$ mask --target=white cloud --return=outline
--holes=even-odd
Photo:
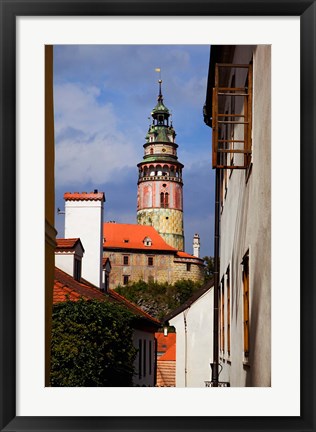
[[[56,185],[83,185],[88,182],[97,183],[105,182],[114,178],[123,165],[136,166],[137,162],[137,155],[128,137],[117,129],[117,119],[113,107],[110,103],[101,103],[97,100],[100,93],[96,87],[91,86],[85,87],[72,83],[56,85],[54,91],[55,106],[56,164]]]

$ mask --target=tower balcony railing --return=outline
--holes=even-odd
[[[139,181],[143,181],[158,180],[165,180],[177,182],[182,183],[182,178],[171,176],[166,175],[168,176],[161,175],[163,176],[147,176],[139,177]]]

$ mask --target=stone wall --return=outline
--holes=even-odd
[[[114,289],[119,285],[124,285],[124,275],[125,277],[125,282],[137,282],[140,280],[148,281],[153,280],[160,283],[167,282],[171,284],[181,279],[190,279],[196,281],[203,280],[203,268],[195,258],[175,259],[174,253],[154,253],[150,254],[139,251],[132,252],[128,251],[116,251],[104,250],[103,256],[109,258],[111,263],[111,269],[109,281],[109,288]]]

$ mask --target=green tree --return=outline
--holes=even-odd
[[[175,284],[163,283],[159,283],[150,281],[147,283],[141,280],[138,282],[129,284],[125,286],[118,286],[116,289],[117,292],[143,309],[147,313],[160,320],[170,312],[185,302],[197,289],[201,287],[201,283],[190,280],[178,280]]]
[[[132,341],[133,329],[131,325],[135,316],[120,306],[106,301],[88,300],[90,301],[80,300],[76,302],[69,301],[54,305],[53,311],[52,330],[51,371],[51,386],[81,386],[85,387],[100,386],[131,386],[134,371],[133,364],[137,351],[134,347]]]
[[[209,280],[209,279],[213,278],[214,272],[214,257],[209,256],[205,256],[203,259],[205,264],[204,273],[205,281]]]

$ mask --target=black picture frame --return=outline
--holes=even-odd
[[[0,0],[0,22],[1,40],[0,63],[1,80],[0,99],[1,103],[0,186],[0,288],[0,343],[0,427],[2,431],[158,431],[190,430],[195,431],[246,431],[315,431],[315,338],[315,247],[315,127],[316,27],[316,1],[288,0],[264,0],[241,1],[235,0],[144,1],[112,0],[76,1]],[[301,413],[299,417],[114,417],[16,417],[16,290],[16,226],[16,149],[15,145],[16,129],[15,119],[16,107],[16,16],[97,16],[101,15],[147,16],[151,15],[172,16],[261,16],[300,16],[301,28],[301,117],[288,122],[301,121],[301,159],[297,166],[285,168],[289,170],[301,169],[300,183],[301,249],[300,268],[301,280],[297,292],[301,302]],[[294,263],[290,263],[285,271],[289,271]],[[291,97],[289,88],[289,100],[283,103],[290,103]]]

